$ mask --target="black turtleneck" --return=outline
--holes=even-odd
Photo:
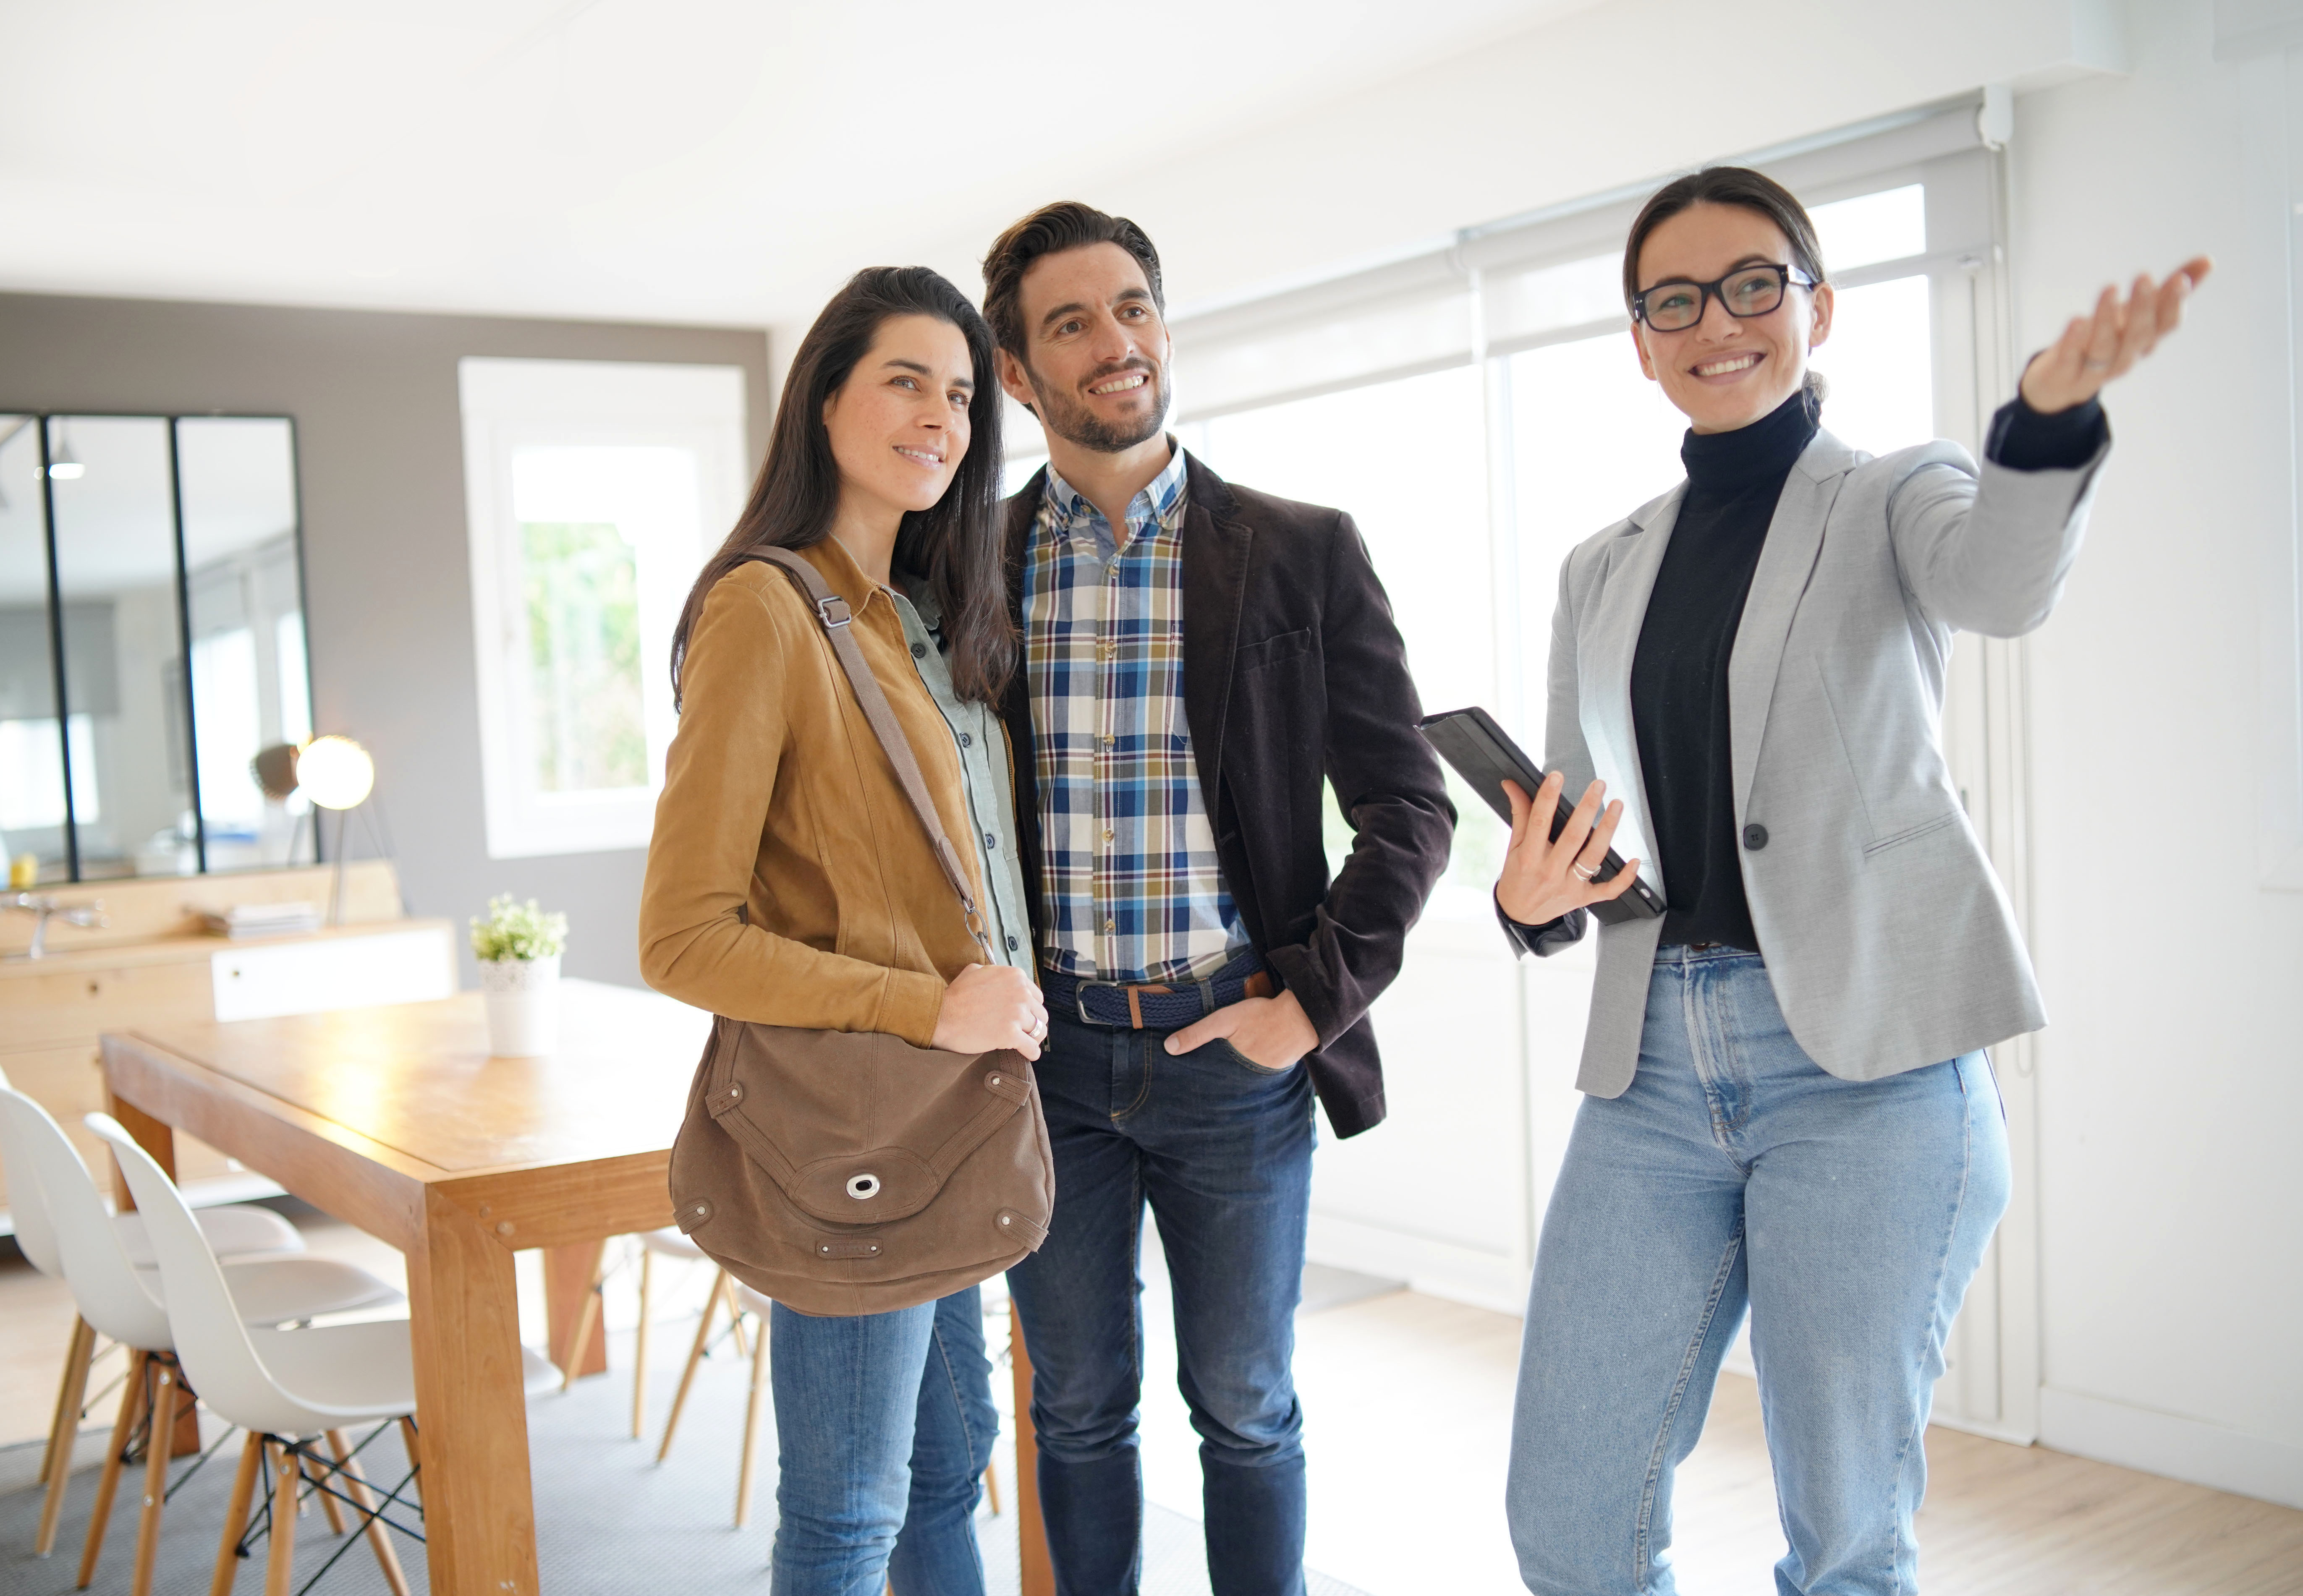
[[[1749,588],[1789,470],[1818,430],[1806,394],[1800,392],[1758,422],[1729,433],[1686,435],[1681,452],[1689,481],[1649,600],[1632,664],[1631,701],[1652,833],[1669,903],[1662,943],[1717,943],[1758,950],[1741,875],[1733,795],[1728,668]]]

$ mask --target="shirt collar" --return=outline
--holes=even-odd
[[[814,565],[831,592],[847,601],[852,615],[861,617],[876,601],[883,601],[883,590],[865,571],[837,536],[828,534],[816,542],[797,551]]]
[[[1187,463],[1185,450],[1169,436],[1170,458],[1163,469],[1132,499],[1125,512],[1130,544],[1154,523],[1164,530],[1173,527],[1183,504]],[[1096,508],[1050,466],[1047,470],[1043,500],[1051,534],[1059,539],[1090,531],[1103,519]]]

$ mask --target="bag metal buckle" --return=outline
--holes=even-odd
[[[819,601],[816,605],[820,620],[827,630],[833,630],[849,626],[852,621],[852,613],[846,601],[835,593]]]

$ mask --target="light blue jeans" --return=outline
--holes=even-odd
[[[1672,947],[1659,953],[1651,978],[1638,1072],[1623,1096],[1583,1101],[1540,1235],[1520,1373],[1506,1508],[1524,1582],[1538,1596],[1673,1596],[1669,1555],[1673,1472],[1699,1440],[1722,1358],[1749,1307],[1763,1411],[1788,1551],[1775,1569],[1781,1596],[1902,1596],[1918,1589],[1913,1517],[1925,1490],[1924,1432],[1947,1332],[2009,1196],[2004,1110],[1981,1053],[1862,1084],[1826,1074],[1792,1038],[1758,954]]]
[[[973,1519],[999,1420],[990,1391],[978,1288],[971,1287],[938,1301],[890,1313],[848,1317],[810,1317],[776,1303],[771,1319],[771,1377],[779,1445],[778,1521],[772,1557],[772,1596],[881,1596],[890,1578],[902,1596],[983,1596],[985,1583]]]

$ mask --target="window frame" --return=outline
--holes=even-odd
[[[512,500],[512,462],[519,449],[538,447],[672,448],[690,451],[697,461],[696,548],[671,552],[671,567],[640,578],[644,605],[653,586],[684,599],[687,583],[742,507],[746,481],[745,372],[733,365],[467,357],[460,361],[477,710],[487,853],[497,860],[645,848],[663,776],[659,738],[651,735],[646,785],[574,794],[546,794],[537,785],[521,727],[527,709],[523,536]],[[658,626],[644,614],[641,682],[652,725],[671,726],[670,685],[660,655],[645,647],[677,615],[676,598]]]

